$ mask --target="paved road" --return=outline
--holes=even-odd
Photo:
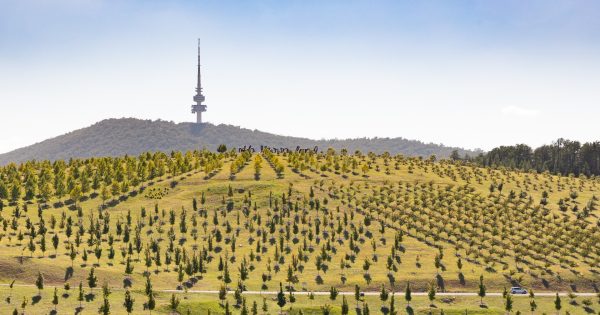
[[[437,292],[435,296],[479,296],[474,292]],[[278,291],[244,291],[243,294],[248,295],[274,295],[278,294]],[[187,293],[196,294],[218,294],[219,290],[188,290]],[[598,293],[590,292],[574,292],[575,296],[588,297],[594,297],[598,295]],[[555,296],[557,292],[535,292],[535,297],[544,296]],[[157,291],[167,293],[184,293],[184,290],[155,290]],[[330,291],[314,291],[313,295],[329,295]],[[428,292],[412,292],[412,296],[427,296]],[[485,296],[501,296],[502,292],[487,292]],[[381,293],[377,291],[375,292],[362,292],[367,296],[377,296]],[[349,291],[347,292],[340,292],[337,294],[341,295],[354,296],[355,292],[353,291]],[[21,284],[15,284],[14,287],[35,287],[35,285]],[[305,292],[294,292],[295,295],[307,295],[311,292]],[[560,296],[568,296],[569,292],[558,292]],[[404,296],[404,291],[396,292],[396,296]],[[515,296],[519,296],[528,297],[528,293],[523,295],[512,295]],[[111,288],[111,290],[124,290],[121,288]],[[10,285],[8,284],[0,284],[0,286],[7,287]],[[229,294],[233,294],[235,291],[228,291]],[[46,286],[51,287],[51,284]]]
[[[437,292],[435,296],[479,296],[474,292]],[[278,294],[278,291],[244,291],[243,294],[252,295],[274,295]],[[187,293],[208,294],[218,294],[220,291],[206,290],[188,290]],[[555,296],[557,292],[535,292],[535,296]],[[597,293],[589,292],[581,292],[577,293],[573,293],[577,296],[597,296]],[[428,292],[412,292],[412,296],[427,296]],[[488,292],[485,296],[502,296],[502,292]],[[318,291],[312,293],[315,295],[329,295],[330,291]],[[362,292],[368,296],[379,296],[380,292]],[[161,290],[162,292],[175,293],[182,293],[185,291],[177,290]],[[338,295],[347,295],[354,296],[355,292],[351,291],[352,292],[339,292]],[[294,292],[295,295],[307,295],[311,292]],[[559,296],[567,296],[569,292],[559,292]],[[396,292],[396,296],[404,296],[404,291],[400,292]],[[512,295],[515,296],[520,296],[529,297],[527,293],[522,295]],[[229,291],[230,295],[235,291]]]

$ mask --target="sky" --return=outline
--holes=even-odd
[[[426,0],[360,1],[348,0],[248,1],[0,0],[0,152],[5,152],[94,124],[102,119],[128,117],[179,122],[195,121],[190,111],[196,78],[196,40],[201,37],[203,87],[208,109],[204,119],[215,124],[229,124],[285,135],[313,138],[400,137],[472,149],[524,143],[536,147],[561,137],[582,141],[600,140],[600,1],[511,0],[503,1]]]

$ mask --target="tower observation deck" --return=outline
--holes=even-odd
[[[202,92],[201,79],[201,71],[200,66],[201,68],[200,57],[200,39],[198,39],[198,54],[197,77],[197,81],[196,94],[193,98],[195,104],[191,105],[191,110],[192,114],[196,114],[196,123],[202,123],[202,113],[207,111],[207,105],[201,104],[205,101],[205,97]]]

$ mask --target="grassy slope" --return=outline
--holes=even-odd
[[[433,181],[438,184],[465,184],[461,178],[455,181],[446,176],[442,177],[419,168],[410,174],[406,165],[389,175],[371,170],[368,180],[358,175],[350,175],[348,179],[328,171],[325,178],[311,170],[305,172],[311,179],[305,179],[286,168],[284,179],[276,179],[274,171],[265,165],[260,181],[255,180],[251,164],[244,168],[232,182],[228,178],[229,161],[220,173],[206,181],[202,172],[178,176],[178,186],[168,189],[171,179],[159,181],[151,187],[167,188],[168,194],[160,200],[145,198],[144,193],[120,203],[109,210],[113,223],[118,218],[124,218],[129,209],[135,219],[143,206],[150,212],[157,203],[160,209],[180,211],[184,207],[191,210],[191,199],[205,192],[207,196],[207,209],[212,220],[212,210],[219,206],[230,184],[235,190],[244,189],[243,193],[236,192],[233,199],[239,203],[250,190],[262,216],[266,214],[268,204],[267,197],[271,191],[276,197],[287,191],[291,183],[297,198],[308,193],[310,185],[321,179],[338,187],[367,182],[376,186],[384,181],[425,182]],[[381,258],[371,266],[372,283],[368,285],[363,278],[362,259],[374,255],[368,240],[363,244],[356,264],[346,271],[347,280],[344,285],[340,280],[339,262],[348,249],[342,244],[329,263],[330,270],[326,273],[320,272],[325,284],[318,284],[314,281],[317,271],[312,258],[306,265],[296,289],[314,291],[327,290],[331,285],[350,292],[357,283],[365,290],[378,290],[382,283],[389,285],[386,274],[385,257],[390,251],[394,233],[393,229],[387,229],[383,237],[389,241],[385,244],[379,244],[376,251]],[[64,246],[59,246],[57,258],[50,258],[54,250],[49,248],[43,258],[39,248],[31,259],[26,257],[21,264],[18,259],[26,242],[9,241],[6,237],[0,241],[0,279],[6,283],[16,278],[18,284],[32,284],[39,270],[45,275],[47,286],[62,286],[65,278],[65,269],[71,264]],[[416,290],[424,290],[437,273],[432,263],[437,250],[411,237],[406,237],[402,245],[406,248],[397,277],[397,290],[401,290],[407,280],[413,282]],[[476,292],[477,280],[480,274],[484,274],[489,291],[499,291],[505,286],[511,286],[500,273],[489,273],[484,271],[482,266],[464,262],[465,285],[458,284],[458,271],[453,251],[447,246],[444,260],[447,270],[442,273],[447,291]],[[551,190],[550,206],[555,213],[558,199],[568,197],[570,187],[581,188],[578,200],[588,200],[599,191],[596,182],[561,178],[562,182],[569,182],[559,191],[556,181],[560,178],[552,176],[552,182],[544,183],[547,179],[533,180],[537,186],[528,183],[528,191],[535,199],[539,199],[543,190]],[[500,171],[493,171],[480,183],[470,182],[479,194],[487,195],[491,181],[501,177],[505,185],[504,191],[525,189],[525,174],[511,173],[502,175]],[[124,276],[119,249],[113,263],[104,254],[97,269],[100,282],[107,281],[112,287],[121,287]],[[232,289],[237,279],[235,265],[254,248],[246,242],[250,236],[247,230],[243,229],[237,238],[236,263],[232,263]],[[175,271],[166,271],[164,265],[158,274],[152,276],[154,289],[174,289],[177,284]],[[79,255],[76,261],[73,276],[68,281],[73,288],[81,281],[85,281],[90,265],[97,261],[91,253],[88,262],[84,263]],[[216,262],[209,267],[211,271],[194,286],[194,290],[217,290],[221,282],[214,271]],[[249,290],[259,290],[261,283],[260,274],[267,273],[266,262],[252,262],[255,269],[245,284]],[[51,290],[45,289],[42,301],[34,306],[28,306],[28,313],[42,313],[51,308]],[[476,298],[463,298],[444,308],[459,311],[467,307],[477,311]],[[273,273],[273,279],[267,283],[270,290],[276,290],[280,281],[285,281],[288,257],[280,273]],[[142,290],[144,281],[142,274],[144,267],[140,261],[132,277],[134,290]],[[193,295],[184,304],[199,306],[214,300],[215,296]],[[33,296],[35,289],[19,287],[15,291],[14,301],[20,303],[22,296]],[[499,298],[489,298],[489,313],[499,313],[502,306]],[[116,314],[121,310],[122,292],[115,292],[111,298]],[[100,200],[91,199],[80,204],[89,213],[99,205]],[[550,298],[539,298],[538,305],[549,313],[552,307]],[[73,308],[76,303],[74,296],[61,301],[62,308]],[[58,218],[64,209],[51,209],[44,212],[47,220],[54,214]],[[527,307],[525,299],[518,299],[515,309],[525,311]],[[315,304],[302,296],[297,307]],[[585,278],[597,280],[597,276],[582,268]],[[369,298],[372,312],[380,303],[373,298]],[[14,307],[3,304],[0,308],[2,315]],[[33,206],[29,206],[29,214],[33,221],[37,220]],[[329,208],[333,209],[342,204],[332,199]],[[422,298],[418,298],[418,308],[427,308]],[[162,295],[158,302],[164,306],[168,297]],[[362,222],[361,215],[355,212],[355,222]],[[96,310],[97,306],[92,303],[85,310]],[[580,306],[572,308],[574,314],[583,310]],[[317,196],[324,197],[326,191],[318,191]],[[572,279],[585,286],[584,281],[573,277]],[[156,235],[146,235],[147,239],[159,237]],[[138,309],[143,297],[138,295]],[[270,310],[276,310],[275,305],[271,302]],[[1,295],[6,296],[6,289],[2,288]],[[319,296],[318,304],[326,303]],[[10,208],[4,210],[4,215],[11,212]],[[422,266],[417,267],[417,256]],[[194,240],[188,240],[189,249]],[[269,257],[274,252],[269,247]],[[203,242],[202,235],[198,242]]]

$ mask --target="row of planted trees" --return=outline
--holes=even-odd
[[[31,161],[19,165],[11,164],[0,168],[0,201],[5,200],[15,203],[22,200],[46,203],[54,198],[60,200],[67,196],[76,199],[83,196],[104,191],[104,195],[110,192],[114,195],[125,192],[131,188],[165,175],[176,176],[194,170],[204,170],[208,175],[222,166],[222,155],[203,150],[204,151],[173,152],[169,155],[162,153],[146,153],[136,157],[115,157],[80,159],[73,159],[67,162],[63,161]]]

